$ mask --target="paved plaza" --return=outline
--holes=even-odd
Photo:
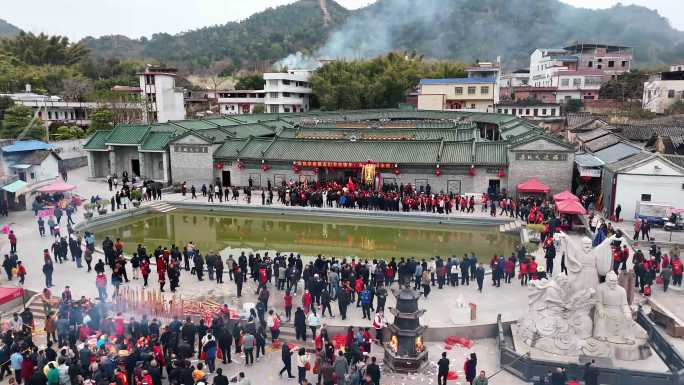
[[[516,279],[510,284],[502,283],[501,287],[493,287],[490,278],[486,277],[483,293],[478,292],[474,281],[469,286],[449,287],[439,290],[435,287],[427,299],[420,299],[419,306],[427,310],[420,322],[430,327],[447,327],[495,323],[499,313],[504,321],[517,320],[527,312],[528,296],[527,290]],[[25,288],[38,292],[44,288],[44,277],[41,271],[43,250],[50,247],[51,237],[39,237],[36,221],[32,211],[11,212],[7,222],[18,237],[18,255],[25,265],[28,273],[25,284]],[[186,298],[198,297],[210,293],[221,298],[232,307],[242,307],[243,303],[256,302],[253,283],[249,281],[243,289],[243,297],[240,302],[234,296],[236,288],[224,272],[224,284],[220,285],[208,280],[201,282],[184,270],[181,275],[179,294]],[[87,273],[85,268],[78,270],[73,262],[55,265],[53,294],[58,296],[66,285],[70,286],[75,297],[83,296],[94,297],[96,292],[94,272]],[[464,357],[472,351],[477,353],[479,358],[479,368],[490,374],[498,370],[496,347],[493,339],[477,340],[472,350],[458,348],[448,351],[453,370],[459,372],[460,380],[451,383],[463,383],[462,369]],[[280,352],[276,351],[269,354],[255,365],[245,370],[254,383],[263,384],[295,383],[278,377],[277,370],[281,367]],[[93,194],[108,199],[111,195],[104,181],[89,181],[86,177],[87,169],[83,168],[70,172],[69,182],[78,186],[75,192],[88,199]],[[682,291],[672,290],[664,294],[661,288],[656,288],[653,295],[684,320],[684,310],[678,305],[683,297]],[[371,326],[370,321],[361,319],[361,309],[351,306],[348,319],[343,322],[340,317],[322,319],[322,323],[334,326]],[[436,381],[436,376],[428,373],[414,377],[400,376],[386,374],[382,384],[404,385],[411,383],[431,384]],[[477,304],[477,321],[470,322],[458,317],[453,310],[457,302],[462,299],[466,303]],[[491,384],[523,384],[507,372],[502,372],[492,379]],[[272,288],[270,306],[282,312],[283,306],[282,293]],[[438,343],[428,343],[431,360],[435,361],[445,346]],[[226,372],[232,374],[245,369],[238,358],[235,363],[224,367]],[[191,201],[189,195],[184,197],[179,194],[168,194],[163,197],[168,201]],[[4,254],[9,252],[9,243],[3,236],[0,251]],[[17,279],[9,283],[2,274],[0,286],[17,286]],[[158,287],[157,275],[150,274],[150,287]],[[472,217],[490,217],[484,213],[477,212],[473,214],[456,214]],[[124,286],[138,287],[142,285],[142,281],[132,280]],[[300,289],[295,297],[295,307],[301,302],[301,286],[300,282]],[[372,355],[382,354],[380,347],[374,346]],[[78,222],[83,216],[81,210],[73,216]],[[386,306],[394,306],[394,298],[390,295]],[[332,303],[333,314],[338,316],[337,304]],[[253,199],[252,205],[261,206],[261,199]],[[465,250],[454,250],[454,254],[462,255]],[[96,239],[96,247],[100,248],[102,239]],[[541,251],[535,251],[536,256],[541,260]],[[681,341],[675,341],[675,346],[682,346]],[[103,255],[96,253],[94,261]],[[506,255],[512,250],[502,250]],[[239,205],[248,204],[242,200]],[[200,199],[203,205],[207,201]]]

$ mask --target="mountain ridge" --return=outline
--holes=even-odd
[[[283,58],[298,52],[318,58],[362,58],[373,57],[393,50],[415,52],[428,58],[461,60],[467,62],[479,60],[494,60],[500,55],[506,68],[527,67],[530,52],[537,47],[549,48],[562,47],[574,41],[597,42],[634,47],[635,65],[642,66],[666,64],[684,58],[684,32],[673,28],[668,20],[656,11],[640,6],[619,4],[610,8],[596,10],[574,7],[556,0],[427,0],[416,6],[415,0],[381,0],[357,10],[348,10],[332,0],[301,0],[290,4],[268,9],[254,14],[244,20],[200,28],[176,34],[158,33],[149,38],[132,39],[122,35],[113,35],[96,38],[88,37],[81,40],[96,57],[159,61],[189,72],[212,73],[230,73],[242,69],[263,71]]]
[[[18,35],[22,30],[19,28],[3,19],[0,19],[0,38],[7,37],[12,37]]]

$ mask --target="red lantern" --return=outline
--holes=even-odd
[[[475,170],[475,166],[473,165],[471,165],[468,172],[469,176],[475,176],[476,174]]]
[[[263,163],[261,166],[261,170],[265,172],[269,170],[269,166],[267,164]]]
[[[438,165],[436,166],[435,175],[439,177],[440,176],[441,176],[442,171],[441,173],[440,165]]]
[[[238,160],[236,164],[236,167],[240,170],[244,169],[245,167],[244,163],[243,162]]]
[[[301,171],[301,167],[297,164],[295,163],[292,168],[292,169],[295,173],[299,173]]]
[[[503,169],[504,168],[501,168],[498,173],[498,177],[501,178],[505,177],[506,175]]]
[[[401,175],[400,174],[400,169],[398,168],[394,168],[394,174],[397,176]]]
[[[216,162],[215,164],[215,168],[219,170],[222,170],[224,166],[225,165],[221,162]]]

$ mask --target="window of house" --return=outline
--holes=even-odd
[[[35,172],[31,172],[30,174],[30,178],[32,179],[36,179]]]
[[[270,92],[269,95],[271,98],[276,99],[280,96],[279,95],[277,92]]]
[[[270,113],[279,113],[279,106],[277,105],[271,105],[269,109]]]
[[[534,109],[533,110],[534,116],[538,116],[538,109],[536,108]]]
[[[483,94],[488,94],[489,90],[489,87],[487,86],[481,86],[480,89],[480,93]]]
[[[468,93],[469,95],[473,95],[476,94],[476,87],[472,86],[468,87]]]
[[[455,87],[455,94],[458,95],[462,95],[463,93],[463,87]]]
[[[289,113],[290,112],[290,108],[288,107],[284,107],[284,111],[285,113]]]
[[[164,165],[163,161],[159,161],[158,164],[158,170],[159,170],[163,171],[164,169]]]
[[[594,67],[593,66],[593,61],[588,61],[587,66],[590,68]]]
[[[502,109],[499,108],[497,111],[498,113],[502,113]]]
[[[611,60],[612,61],[608,61],[608,66],[609,68],[613,68],[615,64],[615,62]]]
[[[529,115],[530,113],[530,109],[526,109],[525,112],[526,115]]]
[[[641,194],[641,201],[643,201],[650,202],[651,200],[651,194]]]
[[[581,78],[573,78],[573,86],[580,86],[581,84]]]
[[[551,116],[555,116],[555,109],[550,109],[550,111],[549,111]]]
[[[602,69],[602,65],[598,64],[600,65],[597,65],[597,69]]]
[[[508,114],[508,109],[504,109],[504,114]]]
[[[52,111],[48,111],[48,119],[51,120],[52,118]]]
[[[542,115],[546,115],[547,113],[547,109],[543,108],[545,109],[542,109]]]
[[[602,62],[602,58],[597,59],[598,62],[601,63]]]
[[[561,85],[566,87],[569,86],[569,81],[571,80],[567,79],[561,79]]]
[[[675,96],[675,90],[668,90],[668,98],[674,98]]]
[[[284,80],[282,81],[284,85],[290,85],[290,81],[288,80]]]
[[[290,93],[288,92],[283,92],[283,97],[290,97]]]
[[[518,110],[518,114],[521,115],[523,115],[523,109],[522,108]]]
[[[626,67],[628,62],[623,60],[621,63],[622,68],[623,67]]]
[[[477,106],[473,103],[472,105],[471,103],[471,109],[475,109],[476,107]]]
[[[145,81],[146,85],[154,85],[155,83],[155,77],[152,75],[146,75],[145,77]]]

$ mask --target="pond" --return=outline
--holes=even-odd
[[[167,213],[148,214],[93,229],[99,246],[106,235],[115,240],[119,237],[124,242],[126,254],[134,252],[140,242],[150,251],[160,245],[166,247],[175,244],[181,247],[192,240],[202,253],[212,250],[222,250],[226,248],[261,250],[274,250],[299,253],[303,256],[314,256],[320,254],[327,256],[373,258],[409,257],[426,258],[436,256],[444,257],[474,252],[482,262],[488,262],[493,254],[510,254],[519,242],[519,236],[499,232],[498,226],[462,226],[364,218],[350,220],[324,216],[320,217],[245,213],[222,213],[200,211],[178,210]]]

